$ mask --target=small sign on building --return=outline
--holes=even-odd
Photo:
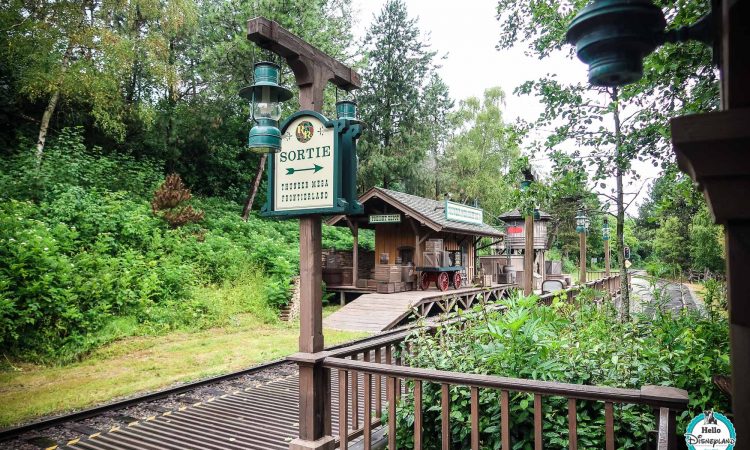
[[[453,202],[446,200],[445,203],[445,218],[448,220],[458,221],[468,223],[479,225],[483,224],[483,209],[473,207],[459,203]]]
[[[401,214],[380,214],[378,215],[369,215],[369,224],[390,223],[401,223]]]

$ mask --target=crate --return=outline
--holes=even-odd
[[[440,267],[444,266],[444,252],[423,252],[423,266],[428,267]]]
[[[359,288],[367,288],[368,286],[368,281],[371,281],[367,279],[358,279],[356,285]]]
[[[388,282],[378,282],[377,285],[377,292],[380,293],[395,293],[396,291],[396,283]]]
[[[367,283],[366,287],[369,289],[373,289],[374,290],[377,288],[378,282],[377,280],[371,279],[366,279]]]
[[[396,282],[401,281],[401,266],[395,265],[379,264],[375,266],[374,279],[381,282]]]
[[[342,284],[345,286],[352,286],[353,284],[353,269],[350,267],[343,267],[342,277],[341,275]]]
[[[486,287],[492,286],[493,282],[493,275],[483,275],[483,281],[482,285]]]
[[[426,241],[425,246],[425,251],[428,252],[442,252],[444,249],[444,243],[443,239],[430,239]]]

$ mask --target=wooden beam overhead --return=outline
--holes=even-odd
[[[247,38],[262,48],[269,50],[285,58],[295,75],[297,85],[301,86],[315,83],[317,74],[312,69],[313,64],[322,68],[326,73],[321,75],[340,88],[348,91],[359,88],[362,80],[357,72],[318,49],[284,28],[276,22],[263,17],[256,17],[247,22]]]

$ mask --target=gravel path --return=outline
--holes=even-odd
[[[642,312],[649,313],[653,311],[656,306],[655,301],[661,302],[662,308],[674,311],[679,311],[683,309],[692,309],[703,310],[703,303],[693,291],[686,285],[668,280],[660,279],[655,280],[644,272],[637,271],[633,273],[631,281],[631,287],[633,295],[631,305],[633,312]]]
[[[75,422],[70,422],[58,425],[39,431],[28,432],[14,439],[4,442],[0,442],[0,449],[17,450],[37,450],[55,445],[63,445],[73,439],[99,432],[108,430],[115,426],[125,426],[131,422],[144,419],[156,415],[214,397],[267,383],[271,381],[286,377],[297,373],[297,365],[290,363],[285,363],[280,365],[194,389],[189,391],[107,412],[97,416]]]

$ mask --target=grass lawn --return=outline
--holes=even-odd
[[[161,336],[135,337],[123,339],[101,348],[82,361],[68,365],[52,367],[22,364],[0,371],[0,428],[32,420],[41,416],[84,408],[122,397],[166,387],[176,383],[200,379],[244,368],[288,355],[297,351],[299,324],[260,324],[254,317],[246,315],[230,326],[193,332],[175,332]],[[325,345],[332,345],[363,337],[368,334],[325,330]],[[326,315],[331,312],[332,308],[326,308]]]

